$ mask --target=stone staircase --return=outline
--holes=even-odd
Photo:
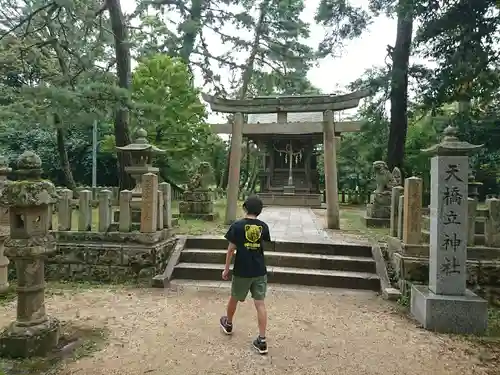
[[[265,249],[269,283],[291,284],[352,289],[361,289],[377,291],[381,291],[381,284],[376,272],[376,265],[369,245],[345,244],[328,244],[284,242],[273,242]],[[227,242],[224,238],[206,237],[188,237],[180,254],[179,259],[173,270],[172,279],[209,280],[220,280],[225,260]]]

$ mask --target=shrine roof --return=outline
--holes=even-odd
[[[315,122],[323,122],[323,112],[292,112],[287,114],[287,123],[292,123]],[[248,114],[248,123],[263,123],[261,124],[277,123],[277,113],[270,113],[268,114]]]
[[[360,100],[371,95],[372,91],[369,89],[362,89],[350,93],[339,95],[290,96],[262,97],[256,97],[248,99],[232,99],[222,98],[202,93],[203,100],[207,102],[213,111],[228,113],[265,114],[270,114],[280,112],[295,113],[313,112],[322,112],[328,110],[337,111],[347,109],[356,108]]]

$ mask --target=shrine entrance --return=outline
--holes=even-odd
[[[318,144],[323,144],[327,214],[327,227],[331,229],[339,229],[339,215],[336,158],[336,150],[340,133],[345,132],[359,131],[362,123],[355,121],[334,123],[334,111],[356,108],[360,100],[370,94],[370,90],[360,90],[349,94],[336,95],[261,97],[241,100],[223,99],[202,93],[203,98],[210,106],[213,111],[234,114],[233,124],[211,124],[212,130],[216,133],[232,134],[231,145],[226,214],[225,222],[229,224],[236,220],[237,199],[240,180],[240,167],[242,151],[243,135],[254,142],[265,154],[261,166],[259,177],[261,190],[259,195],[266,205],[321,207],[322,200],[319,184],[319,176],[315,149]],[[248,123],[244,122],[244,114],[248,114]]]

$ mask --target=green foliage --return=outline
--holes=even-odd
[[[150,142],[167,151],[160,164],[165,169],[165,173],[178,181],[186,181],[188,172],[186,167],[207,156],[205,152],[209,150],[207,146],[208,141],[213,145],[215,141],[205,121],[206,115],[205,107],[199,100],[200,91],[192,85],[192,77],[185,64],[178,58],[172,58],[166,55],[158,54],[141,60],[133,74],[132,81],[132,96],[137,106],[137,116],[132,123],[136,128],[143,127],[148,131]]]

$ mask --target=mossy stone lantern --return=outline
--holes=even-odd
[[[5,255],[16,264],[17,282],[17,316],[15,321],[0,333],[0,354],[4,356],[17,357],[27,357],[44,355],[50,351],[58,344],[59,336],[59,321],[46,315],[44,297],[45,282],[44,277],[44,259],[47,253],[55,250],[55,240],[49,232],[50,225],[49,208],[56,202],[58,197],[55,186],[49,181],[41,179],[41,158],[33,152],[27,150],[18,158],[16,173],[18,177],[18,181],[8,181],[5,186],[0,197],[0,206],[9,208],[10,222],[10,231],[9,236],[5,243]]]
[[[155,155],[165,153],[165,151],[149,143],[147,139],[147,134],[146,130],[141,128],[136,133],[136,138],[134,143],[121,147],[116,147],[118,151],[130,153],[132,160],[132,165],[125,167],[125,171],[130,174],[134,180],[136,185],[132,191],[135,196],[140,195],[142,191],[141,184],[142,175],[148,173],[157,173],[160,169],[152,166],[153,159]]]
[[[167,152],[149,143],[147,139],[147,134],[146,130],[141,128],[136,133],[135,142],[122,147],[116,147],[119,152],[126,152],[130,153],[132,160],[132,165],[125,167],[125,171],[131,175],[135,182],[135,186],[132,191],[131,214],[132,223],[137,225],[140,221],[141,213],[142,191],[142,175],[149,173],[158,173],[159,168],[151,166],[155,155]],[[119,210],[116,210],[114,216],[114,221],[119,222]]]

